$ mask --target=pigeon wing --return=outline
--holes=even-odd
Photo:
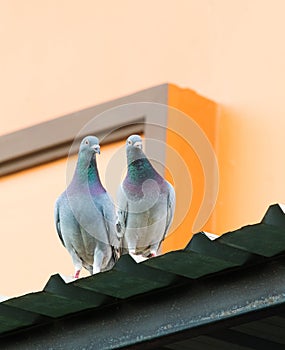
[[[106,229],[108,241],[111,246],[117,247],[118,245],[116,232],[115,228],[115,224],[116,218],[114,206],[112,201],[108,194],[106,192],[106,197],[102,206],[102,212],[104,223]]]
[[[163,238],[164,239],[166,235],[173,220],[174,213],[175,207],[175,192],[173,187],[169,182],[168,184],[168,190],[169,188],[167,199],[167,209],[166,224],[164,233]]]
[[[128,215],[128,202],[127,197],[123,189],[122,184],[119,188],[118,195],[118,203],[117,220],[116,224],[117,234],[119,238],[123,237],[125,232],[127,223]]]
[[[60,196],[56,201],[54,209],[54,218],[56,229],[56,230],[61,241],[64,247],[65,247],[65,245],[62,234],[61,230],[60,219],[59,212],[60,200]]]

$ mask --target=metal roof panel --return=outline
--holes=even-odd
[[[195,235],[184,250],[175,251],[153,258],[141,263],[137,263],[128,255],[122,256],[112,270],[68,283],[64,282],[59,275],[51,276],[43,291],[28,294],[15,298],[0,303],[0,336],[4,337],[10,332],[17,332],[26,327],[32,327],[46,323],[50,323],[70,315],[88,310],[99,310],[103,307],[112,308],[113,303],[117,307],[123,302],[124,306],[123,310],[127,311],[126,305],[130,305],[133,296],[144,297],[145,294],[154,296],[156,292],[163,296],[164,289],[167,297],[173,297],[165,291],[170,288],[179,288],[184,284],[200,290],[206,282],[201,282],[200,278],[209,276],[217,284],[216,289],[206,290],[201,289],[202,293],[191,294],[191,304],[196,305],[203,299],[200,311],[204,310],[206,303],[212,302],[208,298],[211,292],[214,296],[219,287],[221,272],[225,273],[230,269],[246,271],[256,265],[257,278],[247,278],[248,284],[242,287],[247,292],[253,292],[261,298],[258,305],[254,302],[248,302],[244,308],[241,314],[266,308],[271,305],[284,304],[284,295],[280,286],[278,296],[272,297],[271,288],[263,277],[263,273],[268,279],[271,274],[263,267],[273,259],[279,258],[279,265],[274,265],[281,275],[284,268],[285,244],[285,216],[279,205],[273,205],[268,210],[260,224],[246,226],[236,231],[227,233],[215,240],[210,240],[201,232]],[[224,317],[233,317],[235,313],[224,314],[223,309],[211,316],[206,322],[217,321]],[[233,300],[226,294],[228,298],[221,301],[225,308],[225,301],[230,305]],[[275,290],[279,281],[278,276],[272,276]],[[233,274],[231,272],[226,274],[228,284]],[[228,338],[225,332],[218,341],[223,341]],[[258,287],[256,291],[254,285],[248,286],[256,280]],[[168,322],[175,322],[175,314]],[[226,293],[235,293],[233,288]],[[245,344],[247,336],[243,335],[243,340]],[[261,299],[264,292],[267,298]],[[235,294],[236,301],[240,294]],[[241,329],[231,331],[241,332]],[[263,269],[259,270],[262,262]],[[237,281],[233,284],[237,287]],[[192,320],[189,324],[193,326]]]

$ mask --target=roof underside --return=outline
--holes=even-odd
[[[279,205],[273,205],[268,210],[261,223],[244,227],[240,229],[226,234],[212,241],[203,233],[196,234],[184,250],[171,252],[138,264],[128,255],[122,256],[112,270],[66,284],[58,275],[52,276],[42,291],[25,295],[0,303],[0,344],[7,349],[45,349],[49,348],[66,349],[168,349],[283,349],[285,345],[285,216]]]

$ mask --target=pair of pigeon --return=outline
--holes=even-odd
[[[67,188],[58,198],[55,204],[55,224],[59,237],[71,256],[75,270],[75,278],[79,277],[80,272],[83,267],[93,274],[111,269],[121,254],[133,254],[148,258],[156,255],[161,243],[168,231],[173,218],[175,202],[175,193],[172,185],[159,175],[145,155],[142,149],[142,138],[138,135],[131,135],[126,142],[127,161],[128,167],[127,174],[118,191],[117,214],[115,211],[115,207],[109,195],[101,183],[96,162],[96,153],[100,155],[100,147],[98,138],[94,136],[88,136],[83,139],[80,145],[77,163],[72,180]]]

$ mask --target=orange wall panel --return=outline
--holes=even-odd
[[[163,252],[175,249],[184,248],[191,238],[192,234],[202,229],[214,231],[214,219],[209,220],[210,216],[215,204],[215,194],[210,187],[216,178],[216,168],[211,172],[211,163],[216,160],[216,151],[219,114],[219,109],[217,104],[207,99],[188,89],[181,89],[174,85],[169,85],[168,100],[169,109],[167,127],[166,166],[168,170],[166,174],[167,178],[174,183],[176,194],[176,212],[174,221],[171,232],[163,244]],[[206,184],[208,186],[207,193],[205,191]]]

